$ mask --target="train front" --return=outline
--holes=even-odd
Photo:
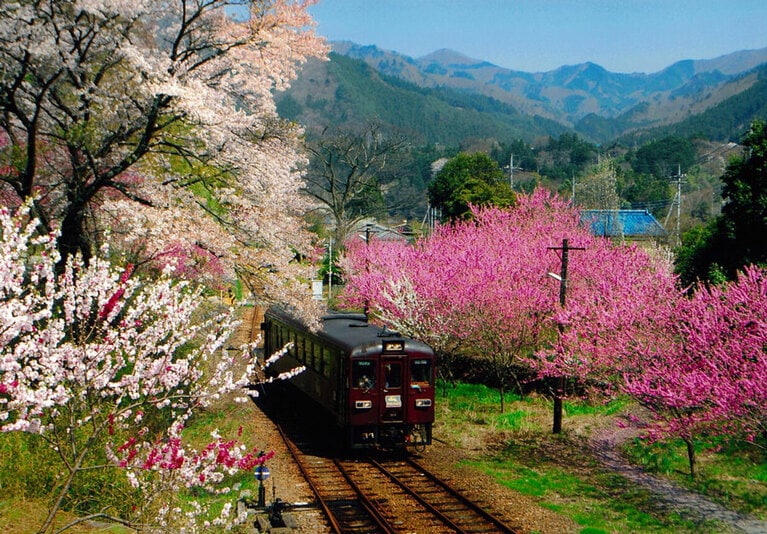
[[[434,353],[426,344],[408,338],[392,336],[382,338],[376,349],[357,352],[350,359],[349,421],[350,443],[353,448],[376,446],[388,449],[398,448],[409,445],[421,450],[431,443],[434,416],[435,378]]]

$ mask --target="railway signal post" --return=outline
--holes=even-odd
[[[260,508],[265,508],[265,490],[264,481],[268,479],[270,475],[269,469],[265,465],[261,464],[255,467],[255,478],[259,481],[258,496],[257,506]]]

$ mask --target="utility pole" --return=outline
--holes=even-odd
[[[365,227],[365,236],[364,236],[366,247],[369,254],[369,247],[371,235],[370,232],[371,228],[369,222]],[[366,298],[364,306],[364,314],[366,318],[369,317],[369,299]],[[370,262],[369,257],[366,260],[366,272],[370,273]]]
[[[676,185],[676,191],[674,199],[669,209],[664,225],[667,227],[669,217],[675,204],[676,206],[676,227],[675,231],[676,239],[676,244],[678,247],[681,243],[680,227],[681,213],[681,188],[683,183],[688,183],[682,179],[687,175],[681,173],[681,166],[678,164],[677,174],[671,177]]]
[[[571,203],[574,207],[575,203],[576,185],[576,179],[574,174],[573,174],[571,179],[572,191],[571,199]]]
[[[328,297],[327,302],[330,303],[332,299],[332,295],[333,263],[333,240],[332,235],[329,239],[328,250]]]
[[[513,191],[514,185],[514,154],[511,154],[510,156],[509,173],[510,187]]]
[[[440,218],[440,214],[436,207],[432,207],[427,201],[427,206],[425,215],[422,221],[422,226],[428,228],[430,232],[433,232],[437,222]]]
[[[510,164],[509,168],[510,172],[510,187],[513,191],[514,184],[513,186],[513,172],[514,168],[513,163],[514,156],[512,153],[510,156]]]
[[[682,175],[681,171],[681,167],[679,164],[678,167],[676,178],[677,191],[676,195],[677,201],[677,211],[676,230],[677,246],[681,245],[680,223],[681,217],[681,188],[683,183],[683,179],[687,175]]]
[[[569,247],[569,240],[564,238],[561,247],[548,247],[550,250],[561,251],[561,268],[559,276],[554,275],[554,278],[558,279],[560,283],[559,301],[562,308],[565,307],[566,300],[567,278],[569,251],[574,250],[586,250],[582,247]],[[563,400],[565,383],[565,377],[561,376],[557,378],[557,384],[554,397],[553,432],[556,434],[561,433],[563,408],[562,404]],[[560,334],[563,326],[559,324]]]

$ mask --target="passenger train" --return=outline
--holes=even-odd
[[[411,446],[421,451],[431,443],[434,418],[435,376],[434,353],[428,345],[368,322],[366,315],[358,313],[330,313],[322,318],[320,330],[313,331],[281,309],[274,307],[266,310],[262,326],[265,355],[270,355],[291,344],[287,354],[272,365],[276,374],[304,365],[307,369],[289,380],[330,415],[341,432],[346,446],[352,449],[369,448],[395,449]]]

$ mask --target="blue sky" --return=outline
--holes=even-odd
[[[502,67],[529,72],[549,71],[563,65],[571,65],[591,61],[613,72],[656,72],[681,59],[708,59],[739,50],[767,48],[767,0],[388,0],[321,0],[309,10],[318,24],[317,32],[330,40],[348,40],[363,45],[373,45],[417,58],[441,48],[449,48],[474,58],[489,61]]]

